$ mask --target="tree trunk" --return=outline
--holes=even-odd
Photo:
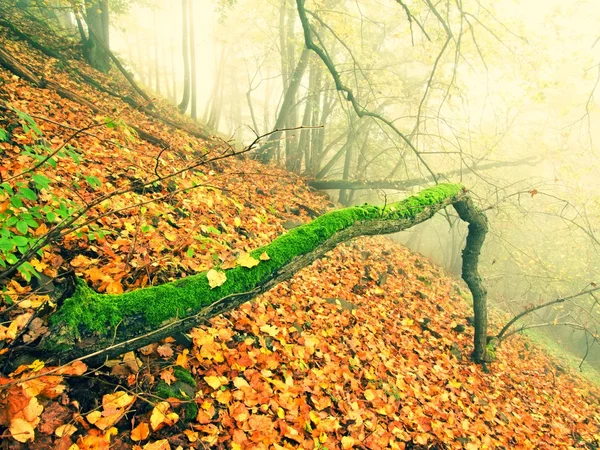
[[[348,180],[350,176],[350,171],[353,155],[355,141],[357,137],[357,133],[355,127],[356,122],[355,117],[351,116],[349,126],[350,129],[345,147],[346,147],[342,177],[343,180]],[[346,189],[340,189],[338,200],[340,203],[347,206],[348,205],[349,197]]]
[[[155,10],[153,14],[154,28],[154,61],[155,83],[155,92],[160,95],[161,94],[160,81],[160,75],[159,52],[158,26],[157,13]]]
[[[488,325],[487,312],[487,291],[478,272],[478,265],[479,257],[488,229],[488,223],[486,215],[474,206],[471,199],[467,197],[453,204],[455,209],[462,220],[469,223],[465,249],[463,250],[462,275],[472,294],[473,300],[475,334],[474,339],[474,351],[472,357],[476,362],[484,362],[493,360],[493,344],[488,349],[488,342],[487,329]]]
[[[295,105],[296,95],[308,63],[309,51],[306,47],[304,47],[297,65],[291,77],[289,87],[285,93],[283,101],[278,114],[274,129],[279,130],[285,128],[288,118],[288,114]],[[276,142],[280,139],[282,132],[276,132],[271,135],[268,141],[258,152],[257,156],[260,161],[267,163],[272,160],[275,155],[274,148]]]
[[[197,92],[196,65],[196,53],[195,38],[194,23],[195,21],[193,5],[194,1],[192,0],[189,3],[189,29],[190,51],[191,75],[191,116],[194,121],[197,117],[197,111],[196,107],[197,97]]]
[[[107,50],[110,48],[109,35],[109,11],[108,0],[86,0],[85,4],[86,10],[85,18],[89,32],[86,40],[83,44],[83,52],[88,64],[101,72],[106,73],[110,70],[110,58]]]
[[[485,327],[485,293],[481,294],[481,287],[470,282],[472,273],[477,273],[477,258],[485,233],[482,227],[486,223],[485,216],[474,208],[462,185],[441,184],[399,202],[382,207],[366,205],[329,212],[309,223],[289,231],[264,247],[250,253],[257,261],[264,252],[270,257],[251,269],[240,266],[223,271],[226,281],[220,286],[211,289],[206,272],[165,284],[116,295],[97,294],[79,280],[75,291],[50,318],[49,330],[38,347],[29,353],[53,363],[57,361],[64,363],[79,357],[97,362],[159,340],[174,333],[187,330],[215,316],[234,308],[290,278],[298,271],[341,243],[362,235],[374,235],[394,233],[430,219],[437,211],[456,203],[460,217],[470,222],[464,266],[467,284],[476,288],[476,327]],[[486,328],[476,330],[475,355],[481,355],[481,336],[486,336]],[[3,356],[12,359],[15,355],[9,354]]]
[[[188,0],[182,0],[182,50],[184,69],[184,85],[183,96],[178,108],[181,113],[184,114],[188,107],[190,99],[190,69],[188,45],[188,23],[189,19],[188,12]]]

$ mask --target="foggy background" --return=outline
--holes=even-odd
[[[521,310],[564,296],[575,294],[600,282],[600,177],[597,85],[600,72],[600,4],[595,0],[566,2],[557,0],[459,1],[451,3],[376,1],[307,0],[305,5],[318,45],[326,50],[344,83],[353,91],[361,107],[381,115],[406,135],[439,181],[463,182],[490,218],[490,231],[480,263],[491,305],[497,308],[504,323]],[[294,0],[204,0],[174,1],[146,0],[142,2],[115,2],[111,14],[111,46],[145,90],[179,105],[184,87],[182,32],[184,11],[193,27],[196,82],[196,119],[212,132],[240,147],[274,128],[303,57],[304,35]],[[283,133],[270,142],[273,151],[268,160],[306,176],[310,180],[408,180],[430,176],[430,172],[398,134],[376,118],[359,118],[347,100],[336,90],[329,72],[313,52],[307,52],[305,66],[283,122],[285,128],[307,127]],[[600,354],[596,340],[600,306],[596,305],[597,296],[587,295],[531,315],[524,324],[550,324],[532,330],[600,369]],[[450,212],[393,237],[444,267],[458,279],[466,227]],[[390,203],[424,187],[425,182],[406,189],[328,190],[332,200],[345,204]],[[409,20],[404,4],[413,17]]]

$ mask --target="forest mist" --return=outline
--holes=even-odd
[[[352,91],[361,107],[393,123],[398,132],[376,117],[359,117],[344,93],[335,87],[331,73],[314,52],[304,52],[305,36],[295,0],[191,0],[183,2],[146,0],[139,2],[120,2],[111,15],[111,47],[123,60],[143,88],[178,105],[183,94],[182,21],[186,13],[194,29],[197,120],[237,148],[274,129],[285,104],[287,109],[280,124],[289,130],[269,140],[266,160],[304,175],[308,179],[355,181],[390,181],[435,178],[463,183],[476,197],[490,219],[490,233],[482,259],[482,272],[491,303],[502,314],[509,314],[596,286],[600,269],[600,183],[598,87],[600,72],[600,5],[594,1],[462,1],[433,4],[429,2],[308,0],[304,3],[315,40],[335,66],[342,82]],[[593,293],[532,315],[529,325],[549,323],[548,327],[535,328],[600,367],[600,352],[587,354],[596,347],[600,309]],[[466,228],[457,218],[447,214],[395,237],[458,276]],[[331,199],[347,205],[369,202],[380,204],[393,202],[422,187],[422,183],[402,189],[328,189]],[[284,100],[298,73],[300,83],[289,106]],[[580,329],[559,325],[577,323]]]

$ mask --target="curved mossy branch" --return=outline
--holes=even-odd
[[[89,355],[95,360],[120,354],[205,322],[208,319],[234,308],[290,278],[298,271],[341,243],[358,236],[386,234],[404,230],[429,219],[439,210],[466,198],[466,193],[460,184],[441,184],[399,202],[382,207],[367,205],[332,211],[303,226],[296,228],[281,236],[268,245],[251,252],[256,259],[265,251],[271,258],[250,269],[240,266],[224,271],[228,280],[220,287],[211,289],[205,272],[159,286],[145,288],[119,295],[97,294],[81,282],[73,296],[65,301],[58,311],[50,318],[50,332],[38,349],[44,356],[65,361]]]
[[[461,219],[469,224],[466,245],[463,251],[462,272],[462,277],[472,293],[474,314],[474,326],[475,330],[473,359],[478,362],[484,362],[493,360],[493,345],[488,349],[487,324],[487,291],[478,272],[478,265],[479,257],[488,229],[488,221],[484,213],[475,206],[470,198],[466,196],[453,205]]]

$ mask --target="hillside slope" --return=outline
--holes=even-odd
[[[39,364],[24,365],[2,381],[0,419],[6,448],[202,448],[507,448],[597,448],[600,443],[600,392],[558,366],[542,352],[517,336],[506,343],[487,373],[468,359],[474,333],[466,319],[471,313],[458,284],[426,260],[383,237],[362,239],[343,245],[259,299],[184,335],[138,350],[95,371],[64,370],[36,378],[50,369]],[[201,138],[206,133],[176,113],[175,109],[158,101],[155,111],[189,130],[198,130],[195,137],[82,80],[82,73],[137,105],[144,104],[114,70],[110,79],[85,66],[73,45],[50,35],[40,25],[14,14],[9,21],[48,47],[59,49],[64,60],[49,57],[0,23],[0,48],[51,84],[41,88],[0,68],[0,127],[6,132],[0,144],[0,172],[3,182],[24,193],[20,206],[0,197],[0,213],[20,216],[15,224],[0,223],[0,227],[31,241],[45,233],[70,208],[91,206],[73,228],[32,262],[32,266],[55,282],[45,291],[53,296],[62,280],[75,273],[100,292],[122,292],[230,264],[239,253],[266,244],[295,223],[308,220],[335,206],[293,174],[240,157],[227,157],[232,150],[221,140]],[[44,320],[51,311],[47,295],[31,295],[32,285],[16,274],[5,285],[0,330],[1,352],[12,351],[12,342],[35,341],[44,331]],[[23,216],[38,205],[43,214],[34,226]],[[145,182],[199,164],[196,168],[146,186]],[[159,403],[168,383],[174,387],[167,405]],[[101,196],[120,190],[124,193],[94,204]],[[187,379],[178,366],[188,369],[194,380]]]

